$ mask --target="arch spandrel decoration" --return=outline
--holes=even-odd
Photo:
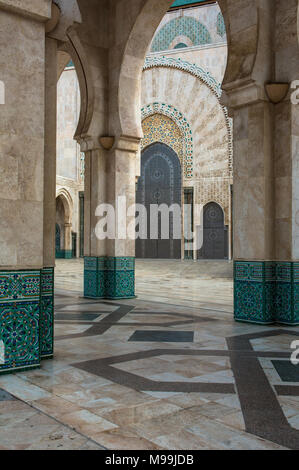
[[[154,114],[149,116],[143,120],[142,125],[144,136],[141,143],[141,149],[143,150],[150,145],[156,142],[164,143],[174,150],[178,156],[183,167],[184,163],[184,153],[183,136],[179,128],[173,120],[166,116],[161,114]]]
[[[146,70],[157,67],[174,68],[191,74],[202,81],[206,85],[207,85],[216,96],[224,114],[227,128],[229,144],[228,149],[228,161],[229,171],[232,176],[233,169],[233,120],[229,117],[227,108],[221,104],[220,100],[222,93],[221,84],[215,80],[211,73],[203,69],[197,65],[183,60],[169,57],[163,57],[148,56],[145,61],[143,70]],[[193,141],[192,143],[192,161],[193,159]]]
[[[175,150],[180,157],[179,151],[178,153],[173,146],[174,144],[178,145],[178,138],[177,131],[175,131],[178,127],[182,137],[182,147],[181,160],[184,171],[184,175],[186,179],[191,179],[193,176],[193,139],[191,127],[186,118],[173,106],[162,103],[155,102],[142,108],[141,113],[142,122],[143,121],[150,116],[156,115],[165,116],[175,123],[175,127],[170,127],[169,130],[174,129],[169,133],[168,142],[164,140],[162,141]],[[141,142],[141,148],[143,149],[151,143],[159,141],[159,139],[152,140],[150,143],[146,136]],[[152,136],[157,132],[163,139],[163,133],[159,132],[159,130],[149,129]],[[169,121],[165,121],[168,128],[170,125]],[[162,124],[162,117],[157,122]],[[164,135],[164,139],[168,138]]]

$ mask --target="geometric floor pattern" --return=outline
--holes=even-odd
[[[51,361],[45,361],[40,369],[0,378],[0,449],[172,449],[299,449],[299,385],[297,379],[298,366],[290,367],[291,344],[299,335],[299,328],[283,328],[235,323],[227,303],[199,301],[196,306],[182,299],[176,304],[173,298],[154,300],[140,294],[137,299],[116,302],[87,300],[74,292],[61,290],[56,292],[55,358]]]
[[[282,360],[273,360],[272,363],[280,377],[283,382],[288,382],[299,383],[299,367],[296,365],[294,365],[287,360],[280,361]]]
[[[194,338],[194,332],[174,331],[173,332],[169,331],[144,331],[140,330],[142,331],[137,331],[130,337],[128,341],[137,342],[139,341],[144,342],[161,342],[166,343],[164,342],[177,343],[181,342],[184,343],[189,342],[193,342]]]

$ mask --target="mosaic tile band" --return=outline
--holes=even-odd
[[[85,257],[84,264],[84,296],[88,298],[124,299],[135,298],[135,257]]]
[[[221,105],[225,117],[229,138],[229,168],[231,175],[233,168],[233,120],[229,117],[227,108],[221,104],[220,100],[222,93],[221,84],[214,78],[210,72],[205,70],[197,65],[184,60],[170,57],[148,56],[145,61],[143,70],[146,70],[157,67],[163,67],[174,68],[189,73],[198,78],[211,89],[218,99]],[[142,120],[145,116],[144,111],[146,108],[142,108]]]
[[[235,320],[263,324],[269,324],[278,323],[290,325],[299,325],[299,262],[265,262],[235,261],[234,268],[234,281]]]

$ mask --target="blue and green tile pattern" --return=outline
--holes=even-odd
[[[41,289],[41,274],[40,270],[32,270],[30,271],[0,272],[0,339],[4,344],[4,363],[0,365],[0,374],[18,370],[26,370],[40,366],[40,311]]]
[[[84,274],[84,296],[88,298],[124,299],[135,297],[135,257],[85,257]]]
[[[265,324],[279,323],[291,325],[299,325],[299,263],[294,262],[242,261],[235,261],[234,271],[235,291],[234,295],[235,311],[235,320],[242,321]]]
[[[156,52],[169,50],[171,48],[171,44],[175,38],[182,36],[188,37],[191,42],[192,46],[211,44],[212,42],[210,33],[205,25],[195,18],[190,16],[181,16],[171,20],[167,23],[159,30],[154,38],[152,45],[151,52]]]
[[[41,270],[4,271],[0,272],[0,339],[4,345],[4,363],[0,363],[0,374],[39,368],[41,359],[53,357],[54,293],[54,268],[46,268]]]
[[[73,259],[73,254],[72,250],[63,250],[59,249],[61,250],[56,250],[55,255],[56,259]]]
[[[41,319],[40,323],[41,327],[41,358],[44,359],[48,358],[52,358],[54,353],[54,268],[45,268],[41,270]]]

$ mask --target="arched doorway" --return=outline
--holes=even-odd
[[[72,201],[70,196],[65,190],[57,196],[56,201],[56,231],[55,252],[56,258],[70,259],[73,258],[73,254],[74,248],[72,245],[73,240],[72,235]]]
[[[148,235],[146,240],[136,239],[136,258],[166,259],[181,259],[181,240],[174,238],[174,231],[172,214],[170,214],[169,235],[169,240],[162,239],[160,221],[158,231],[158,239],[151,240],[149,236],[150,218],[150,206],[154,204],[159,206],[165,204],[169,207],[175,204],[181,205],[181,180],[182,176],[181,165],[178,157],[174,151],[166,145],[161,143],[155,143],[146,148],[142,153],[141,160],[141,176],[138,183],[136,197],[137,204],[142,204],[147,209],[147,219]]]
[[[220,205],[214,202],[207,203],[203,210],[203,245],[199,252],[198,259],[228,259],[228,228],[225,224],[224,217],[224,213]]]

